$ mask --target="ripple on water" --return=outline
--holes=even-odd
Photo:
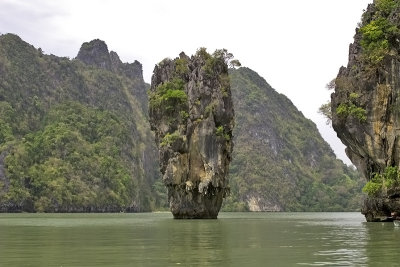
[[[0,214],[0,266],[172,266],[176,265],[189,266],[325,266],[396,266],[400,244],[400,231],[389,224],[364,223],[364,218],[357,213],[221,213],[218,220],[173,220],[171,213],[155,214],[142,214]]]

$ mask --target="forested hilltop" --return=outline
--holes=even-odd
[[[75,60],[46,54],[12,34],[0,35],[0,212],[30,211],[59,212],[93,212],[146,211],[165,209],[167,204],[166,190],[161,182],[154,140],[148,121],[148,86],[143,80],[141,64],[136,61],[130,64],[122,63],[115,52],[109,52],[106,44],[99,39],[83,44]],[[234,133],[234,149],[230,172],[231,196],[224,201],[224,210],[273,210],[277,211],[326,210],[358,210],[360,205],[362,182],[356,172],[336,159],[328,144],[322,139],[313,123],[302,115],[286,97],[275,92],[263,79],[250,69],[242,68],[230,71],[231,85],[236,117],[236,127]]]
[[[109,53],[106,44],[98,39],[82,45],[78,58],[73,60],[44,54],[15,35],[8,34],[0,36],[0,211],[44,211],[48,212],[95,211],[149,211],[160,205],[157,201],[164,201],[164,197],[160,198],[151,189],[158,175],[153,139],[148,124],[146,115],[147,106],[146,85],[143,80],[141,64],[137,62],[130,64],[123,64],[115,52]]]
[[[337,160],[330,146],[324,141],[313,122],[305,117],[292,103],[286,96],[278,93],[261,77],[255,72],[247,68],[241,68],[237,70],[231,69],[230,76],[236,119],[236,126],[234,130],[234,150],[230,173],[231,195],[225,202],[224,210],[237,209],[260,211],[356,211],[360,209],[361,197],[361,189],[364,182],[354,168],[346,166],[342,161]]]

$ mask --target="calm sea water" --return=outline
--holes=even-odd
[[[220,213],[219,220],[173,220],[171,213],[149,213],[147,214],[0,214],[0,266],[247,266],[400,266],[400,227],[395,228],[392,223],[366,223],[362,215],[358,213]]]

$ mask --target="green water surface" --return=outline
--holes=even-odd
[[[158,213],[126,214],[0,214],[0,266],[247,266],[400,266],[400,227],[394,227],[392,223],[366,223],[362,215],[358,213],[220,213],[218,220],[173,220],[171,213]]]

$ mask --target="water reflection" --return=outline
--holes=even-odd
[[[310,235],[314,240],[317,250],[313,253],[313,257],[308,258],[308,261],[300,262],[299,265],[308,266],[366,266],[368,257],[366,253],[367,235],[365,224],[361,216],[356,216],[352,213],[320,213],[320,218],[313,216],[304,219],[303,224],[312,226],[314,229],[310,229],[311,233],[315,233]],[[316,233],[315,230],[319,229]]]
[[[201,266],[220,266],[226,263],[227,258],[228,260],[226,238],[227,235],[226,230],[221,220],[176,220],[169,222],[167,231],[168,232],[166,248],[168,252],[168,262],[175,265],[190,266],[196,265]]]
[[[327,233],[325,236],[326,242],[321,243],[322,249],[316,252],[315,255],[319,258],[324,259],[324,261],[317,261],[312,265],[321,266],[366,266],[368,257],[367,256],[366,249],[367,239],[366,230],[363,224],[359,227],[348,227],[344,226],[339,228],[336,226],[332,229],[327,228]]]
[[[366,247],[368,258],[368,266],[399,266],[400,264],[398,257],[400,250],[400,231],[399,227],[394,227],[393,223],[366,223],[366,227],[367,237],[368,241]]]

